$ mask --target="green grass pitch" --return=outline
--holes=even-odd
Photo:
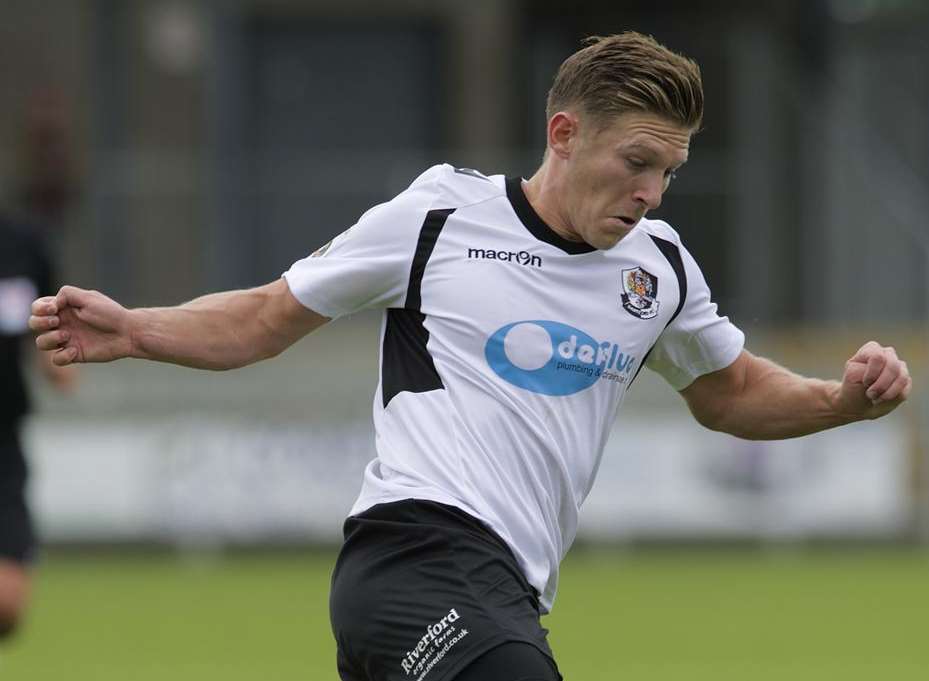
[[[768,680],[810,681],[891,679],[898,681],[929,680],[929,650],[926,623],[929,616],[929,554],[905,550],[821,550],[806,552],[675,550],[626,551],[580,550],[566,561],[554,614],[542,621],[551,631],[550,640],[567,681]],[[0,649],[0,679],[27,681],[239,681],[335,681],[334,649],[327,617],[328,580],[335,556],[329,553],[235,555],[211,559],[181,559],[168,555],[51,553],[37,573],[34,604],[22,634]]]

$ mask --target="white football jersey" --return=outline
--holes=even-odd
[[[294,264],[284,275],[293,294],[307,307],[332,319],[367,308],[386,308],[381,333],[380,380],[374,402],[377,458],[368,465],[353,515],[380,503],[416,498],[453,505],[484,521],[508,543],[547,611],[555,598],[559,564],[575,537],[579,510],[593,483],[607,436],[630,384],[645,362],[679,390],[701,375],[731,365],[743,348],[744,334],[717,313],[701,271],[670,225],[645,218],[611,250],[600,250],[561,238],[533,211],[522,189],[522,181],[444,165],[430,168],[399,196],[366,212],[355,225],[312,255]]]

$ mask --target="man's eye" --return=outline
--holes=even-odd
[[[676,179],[677,175],[676,176],[676,171],[672,170],[669,170],[665,172],[665,183],[669,183],[675,179]]]
[[[645,168],[647,164],[644,160],[638,158],[632,157],[628,157],[627,162],[630,167],[637,169],[641,169]]]

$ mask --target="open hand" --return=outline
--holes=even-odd
[[[29,328],[37,334],[36,345],[40,350],[52,352],[52,362],[59,367],[78,362],[105,362],[130,356],[132,346],[128,311],[110,298],[96,291],[90,291],[70,286],[63,286],[57,295],[39,298],[32,303]]]
[[[912,388],[912,381],[906,363],[898,358],[893,347],[883,347],[872,340],[861,347],[853,357],[846,362],[845,370],[840,389],[840,407],[843,412],[865,418],[874,419],[889,413],[907,399]]]

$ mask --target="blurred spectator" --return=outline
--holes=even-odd
[[[22,209],[31,217],[23,219],[0,215],[0,370],[0,636],[6,636],[14,630],[26,606],[29,588],[29,566],[35,556],[36,540],[25,496],[27,466],[20,439],[21,424],[31,408],[22,366],[27,358],[36,358],[41,373],[59,390],[67,393],[73,388],[75,373],[71,368],[53,366],[49,353],[33,353],[27,327],[31,300],[37,295],[54,293],[56,286],[46,232],[61,223],[73,193],[73,184],[68,152],[66,116],[60,99],[49,89],[35,97],[28,107],[22,146],[22,173],[18,192]]]
[[[35,295],[54,292],[52,270],[42,237],[33,226],[0,217],[0,363],[0,635],[6,635],[13,630],[22,613],[28,593],[28,566],[34,556],[35,538],[25,498],[27,468],[19,437],[22,422],[30,407],[22,367],[24,356],[34,356],[27,352],[27,325],[31,300]],[[41,353],[36,356],[43,374],[60,390],[69,391],[74,381],[74,373],[52,365],[48,353]]]
[[[35,91],[26,108],[19,162],[20,179],[16,188],[16,197],[22,209],[42,226],[53,229],[61,226],[67,211],[74,197],[76,185],[71,153],[69,116],[68,109],[60,92],[54,88],[45,88]]]

